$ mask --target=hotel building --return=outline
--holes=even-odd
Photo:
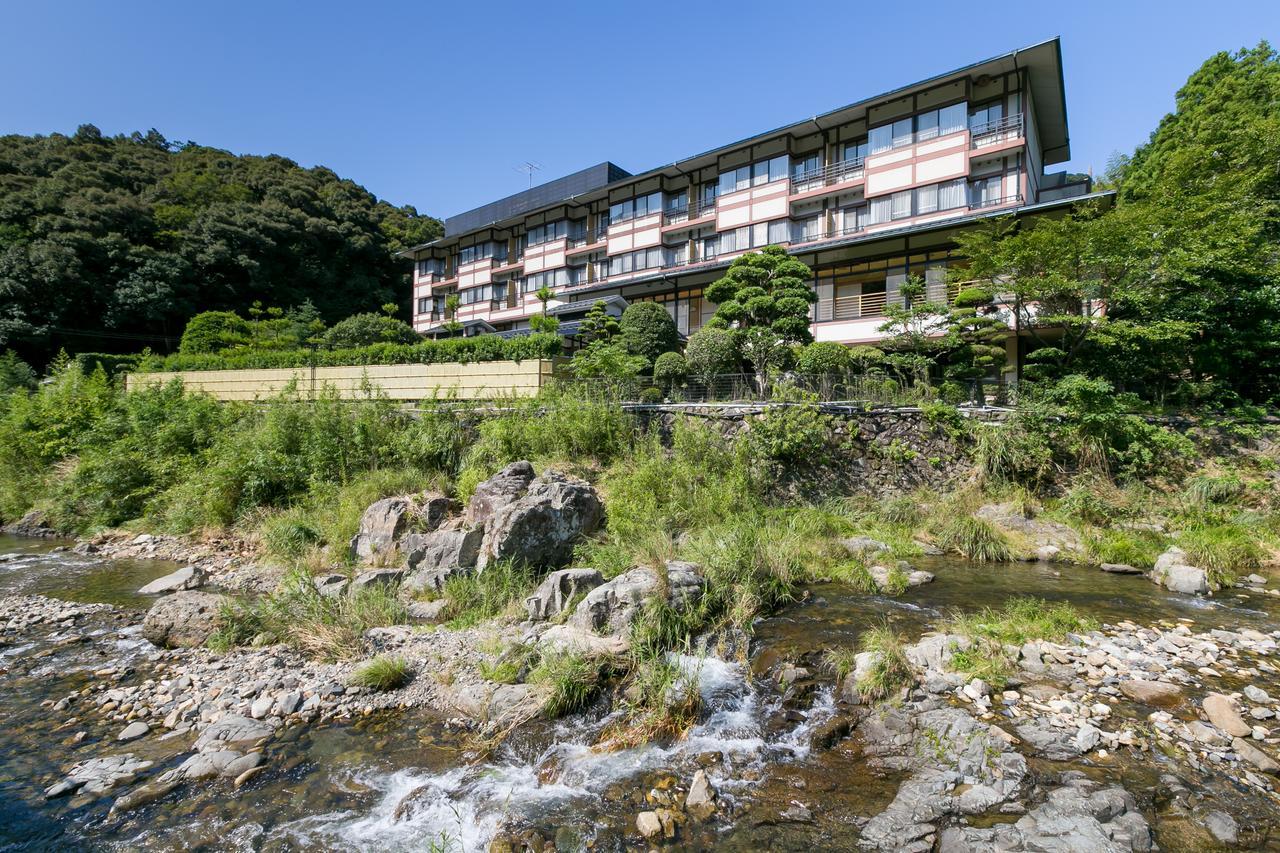
[[[447,295],[458,293],[464,333],[528,334],[529,318],[543,309],[534,293],[545,286],[555,293],[548,310],[561,317],[561,331],[571,340],[581,316],[601,298],[617,313],[630,302],[650,300],[665,304],[683,335],[696,331],[715,311],[702,292],[738,255],[775,243],[814,269],[813,335],[822,342],[875,343],[886,305],[902,299],[898,288],[909,275],[923,278],[932,301],[947,298],[946,267],[960,260],[954,250],[954,233],[996,216],[1026,217],[1064,211],[1081,200],[1109,194],[1091,192],[1091,184],[1045,168],[1069,160],[1070,151],[1060,45],[1055,38],[635,175],[607,162],[449,218],[442,238],[406,251],[413,260],[414,328],[424,335],[441,335]]]

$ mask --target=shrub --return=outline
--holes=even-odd
[[[651,366],[661,354],[676,350],[679,345],[679,337],[673,318],[662,305],[656,302],[638,302],[630,305],[624,310],[620,320],[619,340],[629,353],[645,358]]]
[[[832,440],[832,416],[824,413],[815,402],[769,406],[762,415],[751,419],[746,436],[746,445],[752,457],[784,462],[819,464],[829,458]]]
[[[1242,495],[1247,487],[1236,475],[1217,476],[1201,475],[1190,479],[1184,490],[1185,499],[1194,504],[1222,504],[1229,503]]]
[[[953,551],[971,560],[978,562],[1001,562],[1010,560],[1012,555],[1010,545],[1004,534],[988,522],[970,515],[961,515],[945,520],[937,533],[937,545],[945,551]]]
[[[851,365],[852,359],[849,348],[839,343],[827,341],[811,343],[801,348],[796,361],[796,370],[802,374],[835,375],[843,374]]]
[[[494,334],[436,340],[421,340],[410,344],[378,343],[363,347],[314,351],[303,349],[269,349],[241,347],[218,352],[193,354],[181,352],[172,355],[142,357],[137,368],[141,372],[207,370],[287,368],[317,366],[460,363],[550,358],[560,354],[562,341],[559,335],[536,334],[507,340]]]
[[[741,347],[736,333],[729,329],[712,326],[704,326],[689,337],[685,353],[691,374],[708,383],[713,377],[723,374],[737,373],[741,371],[742,361]]]
[[[379,655],[359,665],[353,672],[349,682],[353,686],[362,687],[378,691],[385,691],[395,689],[407,683],[412,673],[409,663],[402,658]]]
[[[1052,449],[1042,434],[1027,428],[1023,421],[1016,417],[1001,425],[983,424],[975,426],[976,440],[975,455],[979,471],[986,480],[995,483],[1021,483],[1033,488],[1050,477],[1052,470]]]
[[[180,353],[184,355],[194,355],[220,352],[227,349],[245,344],[250,338],[251,331],[248,321],[233,312],[223,311],[210,311],[195,315],[188,323],[183,332],[179,346]]]
[[[684,356],[677,352],[665,352],[658,356],[654,363],[653,372],[654,381],[662,388],[668,390],[683,383],[686,379],[688,374],[688,365]]]
[[[1166,543],[1165,538],[1151,531],[1134,531],[1122,529],[1103,530],[1086,537],[1086,547],[1091,558],[1098,563],[1112,563],[1125,564],[1141,568],[1153,566],[1159,555],[1164,551]]]
[[[323,334],[324,345],[329,349],[345,349],[365,347],[380,343],[405,344],[418,342],[420,338],[409,325],[398,319],[381,314],[370,313],[354,314],[337,323]]]
[[[135,369],[143,356],[139,354],[87,353],[77,353],[72,361],[79,370],[87,375],[100,367],[109,378],[122,373],[128,373]]]
[[[0,396],[18,390],[30,390],[36,387],[38,378],[35,372],[30,366],[20,359],[14,351],[8,349],[0,358]]]

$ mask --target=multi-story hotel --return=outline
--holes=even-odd
[[[424,335],[440,333],[448,294],[458,293],[464,333],[527,334],[530,317],[543,308],[534,294],[545,285],[555,294],[548,311],[561,317],[561,331],[572,338],[579,318],[600,298],[616,311],[633,301],[652,300],[665,304],[683,335],[697,330],[715,311],[701,293],[739,254],[771,244],[779,245],[814,269],[814,338],[851,344],[876,341],[886,304],[901,299],[898,288],[909,275],[924,279],[931,299],[946,299],[945,268],[955,262],[953,234],[991,217],[1040,215],[1062,210],[1090,196],[1090,184],[1044,168],[1069,160],[1070,150],[1059,40],[1054,38],[636,175],[607,162],[446,219],[444,237],[406,252],[414,261],[414,327]]]

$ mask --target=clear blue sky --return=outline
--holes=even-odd
[[[537,180],[547,180],[608,159],[632,171],[647,169],[1055,35],[1062,36],[1074,170],[1102,169],[1113,152],[1132,150],[1172,107],[1175,89],[1210,53],[1280,39],[1279,0],[1198,2],[932,3],[778,3],[613,2],[571,3],[237,2],[191,3],[90,0],[0,0],[0,133],[68,133],[87,121],[112,134],[155,127],[172,140],[191,140],[240,153],[279,153],[308,166],[322,163],[392,202],[444,217],[522,189],[528,179],[514,168],[527,159],[542,164]]]

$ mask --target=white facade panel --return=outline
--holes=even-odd
[[[963,150],[948,155],[931,158],[917,163],[915,168],[916,172],[915,179],[917,183],[935,183],[946,179],[964,175],[966,170],[967,158]]]
[[[913,168],[910,163],[884,172],[868,174],[865,185],[867,196],[881,195],[910,185],[913,181]]]

